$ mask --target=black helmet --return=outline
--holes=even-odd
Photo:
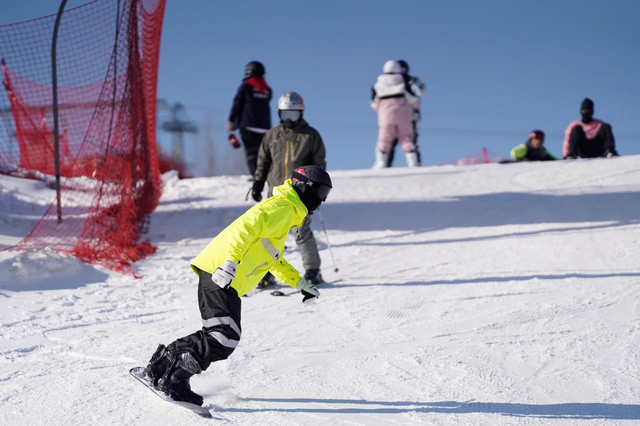
[[[406,61],[404,60],[400,60],[396,61],[398,62],[403,70],[401,73],[404,74],[408,74],[409,72],[409,67]]]
[[[245,70],[245,78],[256,77],[260,77],[264,76],[265,72],[265,68],[263,64],[261,62],[255,61],[251,61],[246,65]]]
[[[325,201],[332,188],[332,183],[330,177],[326,171],[317,166],[304,166],[295,169],[292,174],[292,183],[301,200],[310,212],[316,210],[323,201]]]

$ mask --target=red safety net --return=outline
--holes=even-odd
[[[500,156],[500,155],[486,149],[487,148],[482,148],[482,150],[478,152],[469,155],[452,161],[442,163],[434,164],[438,166],[445,165],[472,165],[494,163],[500,163],[508,160],[508,158]]]
[[[158,159],[159,163],[160,173],[163,174],[169,171],[177,171],[179,179],[187,179],[195,177],[195,176],[189,167],[183,162],[175,160],[166,150],[165,151],[159,143],[158,146]]]
[[[138,241],[161,194],[161,183],[156,142],[156,98],[159,49],[165,0],[97,0],[63,12],[57,42],[57,61],[60,169],[63,180],[60,211],[55,201],[25,239],[14,248],[21,250],[38,250],[48,247],[115,270],[134,273],[130,264],[156,250],[147,242]],[[0,48],[4,93],[0,93],[0,173],[33,176],[52,182],[55,171],[51,49],[55,19],[55,15],[0,27]]]

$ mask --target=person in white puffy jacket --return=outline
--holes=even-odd
[[[379,134],[376,149],[376,160],[373,168],[383,168],[387,166],[387,156],[391,149],[394,139],[398,139],[406,156],[408,167],[415,167],[419,165],[414,138],[414,132],[412,123],[413,115],[413,110],[419,108],[419,101],[411,92],[407,86],[399,63],[394,60],[389,60],[384,65],[383,70],[384,74],[380,75],[372,88],[372,109],[378,113]]]

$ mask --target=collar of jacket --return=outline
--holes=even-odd
[[[265,78],[261,77],[254,77],[256,76],[245,79],[244,80],[245,83],[250,85],[260,91],[264,91],[268,90],[268,85]]]
[[[297,131],[303,128],[304,127],[308,126],[308,122],[305,121],[304,117],[302,117],[298,123],[292,128],[286,128],[281,121],[278,125],[282,131],[289,131],[289,130],[293,131]]]
[[[292,185],[291,179],[287,179],[282,185],[277,186],[273,188],[273,195],[282,197],[289,201],[294,207],[295,223],[294,227],[298,227],[301,226],[308,213],[307,209],[300,199],[296,191]]]

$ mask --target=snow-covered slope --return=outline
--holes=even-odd
[[[321,300],[304,307],[298,295],[276,298],[263,291],[243,299],[243,340],[229,360],[215,363],[191,383],[221,424],[256,425],[533,425],[628,425],[640,422],[640,305],[640,157],[624,157],[606,160],[408,169],[333,171],[335,189],[322,210],[335,260],[334,266],[317,214],[312,219],[321,250],[324,277],[336,284],[321,288]],[[239,177],[204,178],[181,181],[166,175],[165,195],[153,216],[149,236],[159,249],[154,256],[136,265],[140,281],[91,267],[54,253],[0,253],[0,425],[112,425],[209,424],[213,423],[163,402],[128,376],[129,367],[145,364],[158,343],[168,343],[200,327],[196,296],[197,281],[187,264],[213,236],[252,204],[243,200],[250,183]],[[1,176],[0,245],[11,245],[46,206],[48,189]],[[297,267],[302,263],[293,239],[284,255]]]

